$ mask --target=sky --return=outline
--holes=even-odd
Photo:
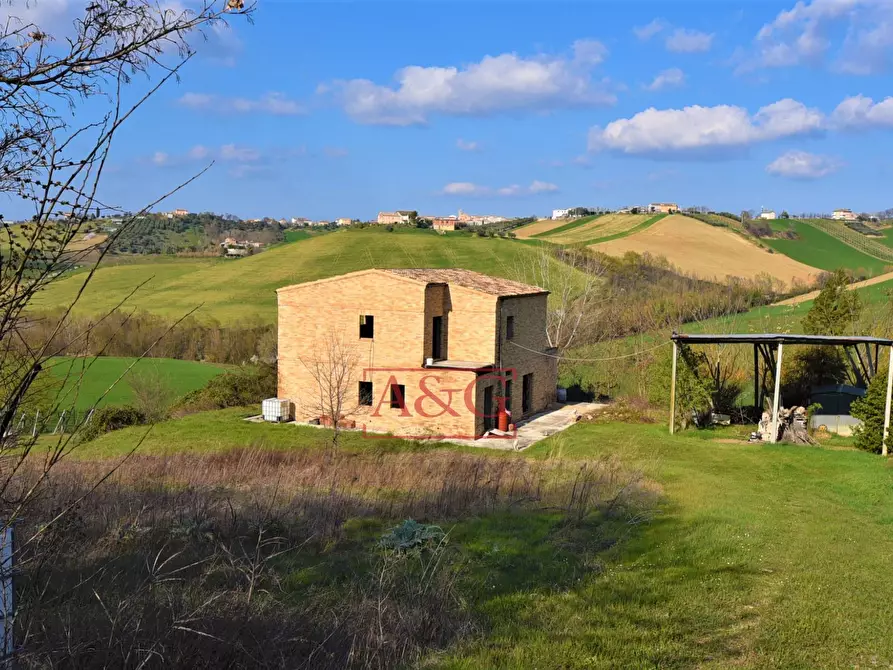
[[[237,16],[194,43],[198,53],[182,70],[180,81],[167,83],[120,131],[101,190],[103,200],[136,210],[213,162],[208,171],[157,208],[232,213],[242,217],[374,218],[379,210],[414,209],[423,214],[451,214],[460,209],[477,214],[544,215],[564,206],[615,207],[659,201],[730,211],[765,207],[793,212],[826,212],[842,207],[869,212],[893,206],[893,1],[851,0],[652,2],[627,1],[525,2],[317,2],[258,0],[252,24]],[[35,0],[46,13],[71,11],[70,0]],[[136,77],[132,95],[143,93],[149,82]]]

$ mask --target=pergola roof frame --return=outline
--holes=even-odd
[[[831,336],[776,333],[748,334],[679,334],[673,331],[671,338],[673,345],[672,379],[670,398],[670,435],[675,433],[675,408],[677,360],[679,344],[691,345],[706,344],[752,344],[754,349],[755,401],[762,408],[762,386],[760,382],[759,363],[760,354],[768,364],[770,358],[775,358],[775,381],[772,410],[772,427],[771,443],[777,442],[778,431],[780,390],[783,348],[784,344],[826,346],[841,346],[846,348],[857,375],[861,378],[864,372],[869,379],[877,369],[878,350],[882,345],[890,348],[887,380],[884,427],[882,441],[882,455],[888,456],[888,438],[891,416],[891,397],[893,393],[893,339],[867,336]],[[867,361],[863,360],[859,345],[865,345]],[[853,360],[849,347],[854,348],[860,365]],[[876,354],[873,361],[870,349],[873,344]],[[772,348],[777,352],[777,356],[771,356]]]

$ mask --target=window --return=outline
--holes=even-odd
[[[390,407],[393,409],[405,409],[405,385],[397,384],[391,384],[390,389]]]
[[[360,315],[359,336],[362,339],[374,339],[374,317],[371,315]]]
[[[506,326],[506,340],[512,340],[514,336],[514,316],[508,316]]]
[[[372,406],[373,402],[373,385],[371,381],[359,381],[359,405],[364,406]]]

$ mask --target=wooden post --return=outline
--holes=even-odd
[[[759,357],[757,345],[755,343],[753,347],[754,365],[754,403],[757,413],[757,421],[762,411],[761,392],[762,387],[760,378]]]
[[[670,408],[669,431],[672,436],[675,432],[675,419],[676,397],[677,356],[678,350],[678,346],[675,340],[673,342],[673,351],[672,370],[670,396]]]
[[[777,355],[775,377],[774,397],[773,401],[772,428],[771,443],[776,443],[778,436],[779,413],[780,388],[783,348],[783,343],[779,343],[777,349]]]
[[[891,418],[891,392],[893,392],[893,345],[890,349],[888,368],[885,410],[885,416],[882,443],[882,454],[887,457],[888,451],[888,446],[887,441]]]

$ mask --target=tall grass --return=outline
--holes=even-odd
[[[16,623],[23,650],[18,660],[23,667],[251,667],[388,668],[413,662],[426,652],[476,634],[486,625],[473,607],[475,594],[462,544],[451,540],[449,528],[498,515],[543,515],[563,527],[625,518],[636,524],[654,496],[641,479],[610,458],[568,465],[559,461],[500,458],[450,452],[330,454],[316,450],[270,451],[258,446],[221,453],[129,457],[97,488],[94,483],[109,472],[110,461],[64,461],[55,469],[40,504],[18,529],[24,547],[18,557],[20,613]],[[404,552],[379,548],[376,539],[387,527],[407,518],[444,525],[447,538],[426,549]],[[41,470],[38,463],[20,473],[18,484],[27,487]]]

